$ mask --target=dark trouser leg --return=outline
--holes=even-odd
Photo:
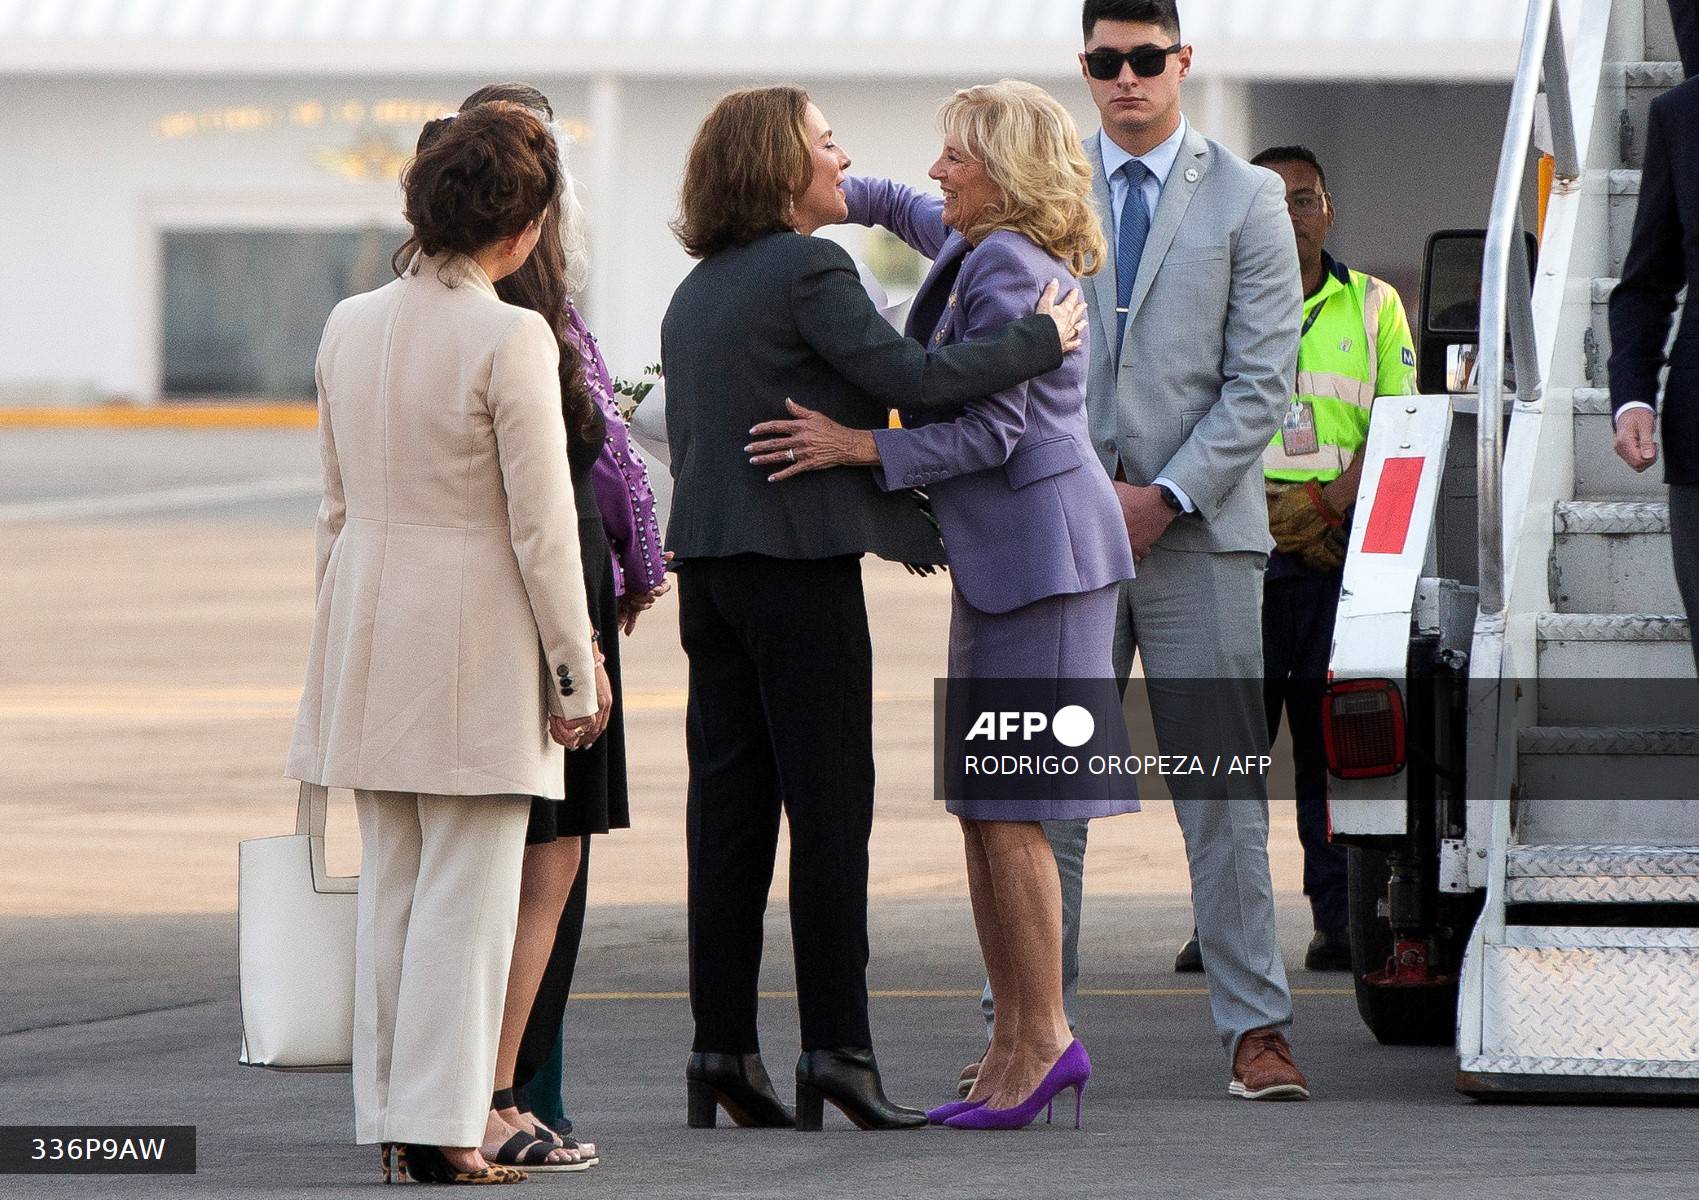
[[[1678,586],[1690,622],[1699,622],[1699,484],[1675,484],[1670,486],[1671,536],[1672,553]],[[1699,671],[1699,636],[1693,640],[1696,671]]]
[[[1311,902],[1314,927],[1319,931],[1341,932],[1348,922],[1345,849],[1330,842],[1327,800],[1327,773],[1321,714],[1327,669],[1342,577],[1340,573],[1306,573],[1266,583],[1264,612],[1265,696],[1271,744],[1278,730],[1283,707],[1289,722],[1294,758],[1294,781],[1299,837],[1305,853],[1304,890]]]
[[[869,952],[866,922],[869,839],[874,801],[874,769],[871,732],[872,657],[858,558],[841,558],[816,562],[764,561],[741,594],[745,597],[743,631],[755,653],[763,707],[791,838],[790,907],[803,1050],[870,1046],[866,975]]]
[[[1684,73],[1690,78],[1699,75],[1699,0],[1670,0],[1669,6]]]
[[[585,921],[588,871],[591,837],[585,834],[581,840],[579,867],[558,925],[555,941],[517,1055],[514,1078],[515,1089],[520,1095],[522,1109],[528,1104],[533,1114],[547,1123],[563,1118],[563,1019],[571,988]]]
[[[694,1051],[734,1054],[758,1053],[757,1011],[764,914],[776,851],[780,809],[770,737],[763,711],[755,661],[730,618],[747,597],[740,596],[740,560],[687,561],[679,572],[681,640],[690,664],[686,734],[690,777],[687,804],[688,906],[691,1008],[695,1022]]]

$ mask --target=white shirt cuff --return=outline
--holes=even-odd
[[[1618,408],[1613,415],[1613,430],[1617,428],[1617,424],[1620,418],[1625,413],[1637,409],[1643,409],[1650,412],[1656,413],[1654,406],[1645,402],[1637,401],[1631,401]]]
[[[1153,486],[1157,485],[1166,486],[1177,497],[1186,513],[1192,513],[1196,511],[1196,507],[1183,489],[1166,476],[1158,476],[1153,481]]]

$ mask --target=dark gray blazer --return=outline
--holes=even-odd
[[[662,348],[674,497],[666,535],[677,560],[751,553],[794,560],[870,552],[895,562],[938,563],[945,561],[936,531],[908,492],[883,493],[868,470],[810,471],[775,486],[765,481],[774,468],[751,466],[747,451],[752,425],[784,416],[787,396],[849,427],[885,428],[891,408],[921,408],[984,397],[1058,368],[1064,357],[1051,319],[1034,315],[1008,324],[996,337],[931,353],[890,328],[866,294],[850,255],[830,240],[778,232],[702,260],[677,288],[662,324]]]

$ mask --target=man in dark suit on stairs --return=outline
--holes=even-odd
[[[1617,453],[1634,471],[1645,471],[1658,460],[1655,434],[1660,372],[1670,367],[1662,398],[1662,426],[1666,479],[1670,487],[1670,531],[1676,578],[1690,620],[1699,615],[1699,319],[1691,302],[1686,305],[1673,344],[1667,339],[1681,290],[1686,287],[1691,301],[1699,281],[1699,140],[1690,135],[1699,125],[1699,79],[1690,79],[1651,104],[1639,206],[1622,275],[1610,301],[1611,356],[1609,370]],[[1699,668],[1699,641],[1695,642],[1695,660]]]

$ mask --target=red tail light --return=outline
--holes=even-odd
[[[1324,699],[1323,732],[1329,771],[1340,779],[1380,778],[1395,775],[1403,769],[1406,759],[1406,721],[1403,700],[1396,684],[1387,679],[1337,681],[1330,683]]]

